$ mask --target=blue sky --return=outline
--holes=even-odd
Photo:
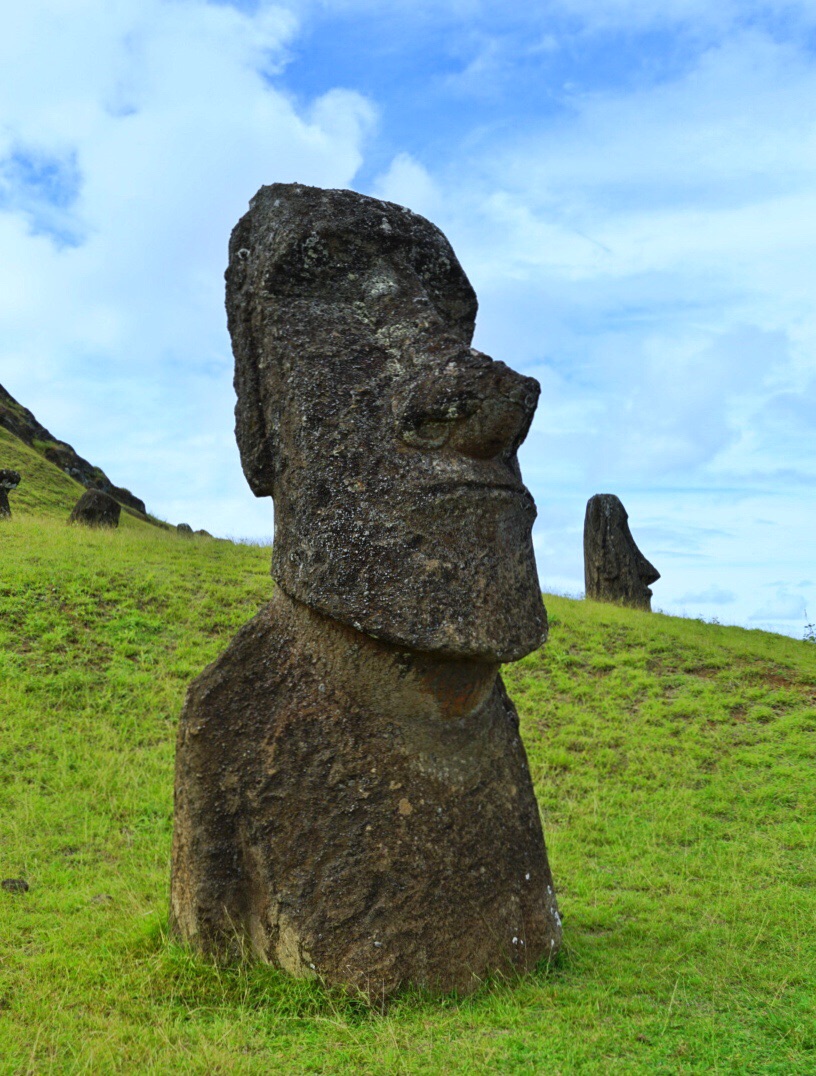
[[[653,588],[659,609],[800,634],[816,609],[816,0],[767,3],[691,0],[554,0],[533,6],[470,0],[322,0],[215,4],[197,0],[35,0],[4,13],[0,70],[0,381],[54,431],[165,517],[229,535],[269,537],[272,507],[253,498],[242,477],[232,433],[232,362],[224,323],[222,281],[228,233],[261,183],[292,180],[358,190],[400,202],[430,217],[447,232],[480,297],[476,345],[541,380],[543,398],[521,462],[540,509],[535,538],[543,586],[576,594],[582,590],[581,533],[585,500],[595,492],[617,492],[627,506],[634,535],[664,576]]]

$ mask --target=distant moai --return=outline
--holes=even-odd
[[[176,531],[180,536],[185,537],[192,537],[194,533],[192,528],[189,524],[185,523],[179,523],[176,527]]]
[[[11,518],[11,510],[9,502],[8,493],[18,487],[21,481],[21,477],[20,473],[12,469],[0,469],[0,519],[6,519]]]
[[[314,976],[382,999],[408,983],[440,992],[473,990],[489,972],[523,972],[559,949],[561,928],[538,810],[516,713],[499,675],[499,666],[539,647],[548,629],[530,541],[536,506],[521,480],[517,458],[536,406],[540,386],[470,347],[477,305],[475,294],[447,240],[432,223],[402,207],[347,191],[278,184],[260,189],[231,236],[226,308],[236,361],[237,437],[246,479],[256,495],[275,497],[274,598],[191,685],[181,719],[177,747],[171,891],[171,930],[200,950],[227,955],[249,952],[298,976]]]
[[[119,524],[121,509],[119,503],[106,493],[97,489],[88,489],[81,496],[74,507],[69,517],[69,523],[73,523],[93,527],[117,528]]]
[[[583,537],[586,597],[594,600],[618,603],[651,611],[652,592],[649,586],[660,578],[660,574],[641,552],[632,537],[628,523],[628,514],[619,498],[612,494],[595,494],[587,503]]]

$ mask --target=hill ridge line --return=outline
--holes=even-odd
[[[114,485],[102,469],[80,456],[71,445],[57,438],[37,420],[33,413],[18,401],[0,384],[0,425],[55,466],[88,489],[98,489],[108,494],[124,506],[134,510],[143,516],[147,515],[145,503],[128,489]]]

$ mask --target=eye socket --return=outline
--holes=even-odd
[[[479,399],[468,393],[460,393],[454,396],[445,394],[441,395],[427,394],[420,389],[398,415],[401,438],[405,443],[418,448],[428,449],[441,447],[449,441],[454,431],[481,407]]]
[[[451,423],[428,418],[419,420],[414,424],[404,425],[401,431],[401,435],[404,442],[412,447],[427,449],[442,447],[449,438],[451,430]]]

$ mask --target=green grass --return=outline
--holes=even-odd
[[[468,1000],[405,995],[385,1013],[262,966],[218,967],[168,942],[166,935],[175,725],[186,685],[270,594],[269,550],[204,539],[186,540],[126,517],[115,533],[67,527],[62,521],[81,488],[53,467],[42,482],[0,441],[1,466],[16,466],[29,477],[12,496],[14,517],[0,529],[0,878],[25,877],[32,887],[26,895],[0,892],[0,1073],[796,1073],[816,1070],[816,646],[783,637],[552,597],[547,600],[553,626],[547,647],[505,671],[522,720],[564,918],[566,948],[556,964],[516,983],[490,983]]]
[[[0,426],[0,468],[10,468],[19,471],[22,477],[21,485],[9,494],[12,517],[32,517],[67,521],[72,509],[87,488],[69,476],[49,461],[34,448],[30,447]],[[127,506],[121,506],[120,527],[129,528],[142,528],[146,525],[144,519]],[[156,527],[167,528],[166,523],[148,513],[147,520]],[[42,447],[49,447],[47,442],[34,442]],[[96,467],[95,472],[103,473]]]
[[[12,516],[31,516],[67,519],[76,502],[85,490],[83,486],[46,460],[39,452],[25,444],[0,426],[0,468],[10,468],[21,472],[22,478],[20,486],[9,494]]]

